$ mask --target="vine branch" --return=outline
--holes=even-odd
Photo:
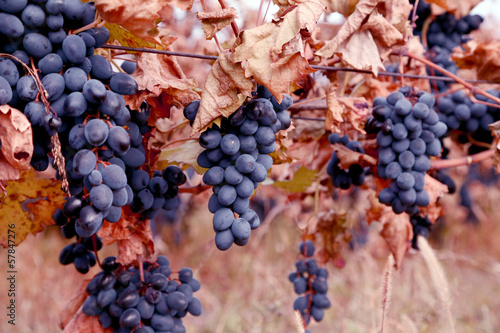
[[[457,158],[451,159],[444,159],[431,161],[431,169],[435,170],[455,167],[474,164],[491,158],[495,155],[496,150],[488,150],[476,154]]]
[[[217,56],[204,55],[181,52],[167,51],[148,48],[142,48],[128,47],[116,45],[104,45],[102,48],[121,50],[132,52],[142,52],[162,54],[174,56],[194,58],[208,60],[218,60]],[[446,77],[440,76],[407,74],[384,72],[379,72],[379,76],[400,77],[419,79],[424,79],[441,81],[452,82],[458,82],[460,83],[465,82],[471,84],[487,83],[496,84],[499,83],[486,80],[468,80],[462,79],[455,75],[452,77]],[[352,68],[314,65],[310,65],[311,68],[324,71],[335,71],[352,72],[364,74],[372,74],[372,72],[368,70],[361,70]],[[442,72],[443,69],[435,64]],[[453,79],[457,77],[460,81]]]

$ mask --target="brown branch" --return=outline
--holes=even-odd
[[[495,155],[496,150],[488,150],[473,155],[462,157],[451,159],[435,160],[431,162],[431,169],[437,170],[438,169],[442,169],[455,167],[474,164],[491,158]]]
[[[453,79],[455,81],[461,84],[467,88],[473,90],[482,95],[494,101],[498,104],[496,107],[500,107],[500,102],[500,98],[492,95],[491,94],[473,86],[470,83],[456,75],[445,69],[435,64],[431,61],[421,56],[419,56],[408,51],[403,51],[401,52],[395,52],[417,60],[423,63],[429,67],[434,69]]]
[[[188,188],[179,188],[179,193],[192,193],[197,194],[209,189],[212,186],[205,185],[201,185],[201,184],[199,185],[194,187]]]
[[[128,47],[117,45],[104,45],[102,48],[121,50],[132,52],[142,52],[162,54],[174,56],[187,57],[208,60],[217,60],[219,56],[213,56],[180,52],[167,51],[148,48],[140,48]],[[323,71],[331,71],[352,72],[366,74],[372,74],[372,72],[368,70],[361,70],[352,68],[314,65],[310,65],[311,68]],[[422,75],[408,74],[403,74],[404,78],[423,79],[451,82],[459,82],[450,77]],[[485,83],[496,84],[500,84],[499,82],[496,82],[484,80],[468,80],[460,79],[461,81],[476,84]],[[379,72],[379,76],[401,77],[402,73]]]
[[[240,32],[238,27],[234,20],[235,19],[231,20],[231,27],[236,38],[238,38]],[[227,4],[226,4],[225,0],[219,0],[219,4],[220,4],[222,9],[224,9],[228,8]]]

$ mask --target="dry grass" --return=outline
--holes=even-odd
[[[189,332],[205,333],[268,332],[297,332],[292,304],[295,298],[292,286],[287,277],[297,258],[299,235],[292,219],[280,216],[257,230],[249,244],[243,248],[235,247],[224,253],[214,250],[210,217],[202,208],[195,210],[186,218],[181,248],[170,246],[158,237],[156,244],[159,252],[168,256],[174,268],[189,266],[196,269],[195,276],[202,281],[202,289],[197,293],[204,306],[204,313],[200,318],[190,317],[184,320]],[[450,213],[447,224],[453,227],[443,229],[444,238],[431,241],[449,284],[451,303],[450,308],[456,331],[461,333],[500,332],[500,246],[498,242],[500,235],[500,223],[485,223],[477,227],[457,222],[457,213]],[[71,266],[62,267],[58,263],[58,253],[65,243],[54,229],[34,237],[30,237],[17,248],[17,264],[19,272],[17,283],[17,322],[15,327],[8,325],[5,315],[0,320],[0,332],[24,333],[39,332],[47,333],[60,331],[57,325],[58,315],[82,278]],[[329,294],[333,307],[326,311],[322,323],[312,323],[311,328],[315,333],[326,332],[379,332],[381,325],[380,287],[388,253],[375,230],[370,230],[368,245],[355,251],[344,250],[346,265],[342,270],[327,263],[329,273]],[[413,251],[407,255],[400,270],[392,273],[391,307],[385,313],[385,332],[451,332],[440,298],[437,294],[426,263],[418,252]],[[0,281],[0,304],[6,304],[6,281],[3,277]],[[0,271],[5,273],[6,251],[0,250]],[[164,226],[161,230],[164,239],[172,240],[172,229]],[[492,220],[496,219],[495,213],[485,210]],[[103,255],[115,253],[111,247]]]

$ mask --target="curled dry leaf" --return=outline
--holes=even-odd
[[[275,181],[274,184],[275,187],[283,189],[288,192],[293,193],[298,193],[306,191],[314,182],[317,176],[318,172],[317,170],[310,170],[302,166],[293,174],[293,178],[288,181]]]
[[[59,326],[63,329],[65,328],[75,315],[80,307],[84,302],[88,295],[86,291],[86,288],[91,279],[86,279],[81,281],[79,287],[75,288],[76,292],[68,301],[61,312],[59,318]]]
[[[384,211],[379,221],[384,226],[381,232],[381,236],[385,239],[390,250],[394,257],[396,264],[398,269],[401,265],[404,255],[408,249],[409,243],[413,237],[413,231],[408,214],[402,214],[396,215],[390,207],[384,207]]]
[[[252,81],[245,76],[245,72],[240,63],[233,63],[233,52],[230,50],[225,50],[219,54],[219,58],[216,60],[208,74],[202,93],[200,105],[195,121],[194,121],[192,134],[198,133],[202,131],[213,121],[221,116],[228,117],[242,105],[246,98],[251,96],[253,85]]]
[[[1,146],[0,153],[0,181],[13,180],[19,179],[19,170],[27,170],[31,168],[30,164],[33,151],[33,140],[31,124],[24,114],[20,111],[7,105],[2,105],[0,108],[0,140]]]
[[[372,70],[376,74],[378,70],[383,68],[379,55],[372,54],[374,51],[373,47],[376,46],[370,34],[363,31],[363,36],[358,36],[362,33],[359,29],[363,23],[376,7],[378,0],[361,0],[356,6],[355,12],[351,14],[341,28],[335,37],[326,43],[316,54],[324,58],[331,58],[335,53],[342,55],[342,58],[351,65],[353,61],[349,61],[350,57],[343,54],[346,53],[353,52],[351,48],[355,49],[358,57],[362,54],[367,54],[367,59],[372,58],[368,63],[368,66],[360,69],[367,69]],[[358,39],[358,43],[354,42]],[[363,53],[359,51],[363,49]],[[348,42],[352,40],[350,44]]]
[[[392,46],[404,44],[404,34],[408,25],[402,21],[401,17],[406,14],[406,18],[409,14],[410,6],[401,7],[394,4],[386,4],[390,10],[386,11],[390,16],[391,21],[375,11],[379,1],[377,0],[362,0],[357,4],[356,9],[342,26],[336,36],[325,44],[316,54],[324,58],[330,58],[335,54],[341,57],[346,63],[355,68],[363,70],[371,70],[376,76],[379,70],[383,69],[382,60],[386,59]]]
[[[189,10],[192,8],[194,1],[195,0],[172,0],[169,2],[182,10]]]
[[[95,0],[96,7],[99,13],[104,20],[110,23],[115,23],[120,25],[129,31],[133,34],[151,42],[156,42],[155,40],[149,32],[156,27],[156,20],[160,17],[158,13],[165,4],[164,1],[158,0]]]
[[[453,13],[459,17],[463,17],[469,14],[472,9],[479,3],[483,0],[428,0],[427,2],[431,3],[431,11],[433,15],[440,15],[448,11]]]
[[[443,197],[445,193],[448,193],[448,187],[434,178],[426,174],[425,177],[425,189],[429,195],[430,199],[430,204],[426,207],[421,208],[421,212],[423,215],[427,215],[431,222],[435,222],[443,213],[442,208],[438,202],[439,198]]]
[[[373,166],[377,164],[377,160],[371,156],[357,152],[353,151],[341,144],[334,144],[333,147],[340,161],[339,166],[342,169],[348,169],[351,165],[356,164],[360,164],[363,166]]]
[[[500,82],[500,58],[498,57],[500,50],[500,41],[496,40],[490,42],[478,44],[476,42],[472,41],[466,44],[465,49],[457,48],[456,52],[453,53],[452,58],[456,61],[458,66],[461,68],[469,69],[474,68],[476,71],[478,79]]]
[[[500,173],[500,141],[496,146],[496,148],[495,153],[493,157],[492,166],[493,166],[496,174]],[[496,138],[500,138],[500,121],[490,124],[490,128],[492,132],[492,133]]]
[[[336,97],[337,85],[331,84],[327,91],[327,102],[328,110],[326,116],[325,129],[334,132],[340,132],[341,130],[340,126],[344,121],[344,117],[358,131],[363,134],[365,134],[364,125],[370,113],[366,99],[363,97]]]
[[[219,10],[210,12],[199,12],[196,14],[197,18],[201,21],[203,30],[205,31],[207,40],[211,39],[215,36],[217,32],[221,30],[225,27],[231,24],[232,21],[238,18],[238,15],[236,9],[232,7]]]
[[[403,0],[385,0],[385,6],[386,14],[385,16],[388,21],[402,33],[404,34],[410,26],[408,18],[413,8],[409,1]]]
[[[38,176],[33,170],[21,172],[19,181],[7,181],[7,194],[0,196],[0,245],[4,247],[8,247],[8,224],[15,223],[16,236],[15,241],[15,245],[19,245],[30,233],[35,234],[44,230],[45,225],[49,225],[54,224],[51,214],[55,213],[57,207],[61,207],[65,201],[66,194],[61,188],[61,184],[59,181]]]
[[[150,258],[154,251],[154,243],[152,237],[152,232],[150,226],[150,220],[142,221],[132,230],[128,239],[118,240],[118,253],[117,260],[123,265],[127,265],[138,260],[139,257]]]
[[[168,117],[171,105],[179,106],[188,105],[192,100],[199,99],[199,95],[193,90],[197,87],[196,81],[185,76],[175,57],[158,54],[147,53],[143,53],[137,61],[137,67],[132,76],[137,80],[139,90],[136,94],[126,97],[127,104],[133,109],[139,109],[141,103],[145,100],[152,106],[153,116],[148,119],[149,124],[153,126],[158,118]]]
[[[302,76],[315,71],[309,66],[304,54],[304,46],[301,33],[311,33],[315,30],[317,21],[323,12],[324,8],[317,0],[303,2],[293,7],[283,15],[274,21],[255,28],[243,31],[240,35],[241,42],[235,49],[234,60],[235,64],[241,62],[247,77],[253,76],[258,83],[266,86],[280,103],[284,93],[289,93],[291,83],[299,80]]]
[[[327,8],[326,13],[332,13],[337,12],[341,14],[346,17],[347,17],[353,13],[359,0],[321,0],[322,4],[324,4]]]

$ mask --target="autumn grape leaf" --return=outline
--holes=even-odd
[[[315,54],[324,58],[330,58],[335,55],[339,56],[348,64],[356,69],[372,71],[376,76],[379,70],[384,69],[382,62],[388,56],[390,48],[396,45],[404,45],[404,35],[408,26],[407,21],[402,21],[401,17],[408,17],[411,9],[410,6],[403,7],[392,6],[388,12],[393,16],[387,18],[376,12],[376,7],[380,1],[377,0],[362,0],[356,6],[356,10],[350,15],[337,34],[322,47]]]
[[[173,164],[180,165],[191,166],[200,174],[204,173],[206,169],[199,166],[197,162],[197,158],[200,153],[206,149],[201,147],[197,141],[193,140],[194,141],[188,141],[177,147],[173,148],[162,149],[158,160],[157,169],[163,169],[169,165]]]
[[[205,129],[212,121],[221,116],[228,117],[243,104],[247,97],[250,97],[253,89],[253,84],[251,80],[245,76],[244,68],[238,63],[233,63],[233,52],[230,50],[225,50],[219,54],[219,58],[214,63],[206,79],[201,98],[199,109],[193,125],[192,135],[198,133]]]
[[[122,46],[140,48],[144,47],[149,48],[155,48],[155,43],[150,42],[136,36],[126,29],[119,25],[114,23],[106,23],[105,26],[110,32],[110,36],[109,41],[115,40]]]
[[[104,20],[109,23],[115,23],[122,26],[132,34],[150,42],[155,42],[154,36],[150,32],[157,27],[156,20],[160,18],[158,13],[165,4],[163,1],[157,0],[95,0],[96,9]]]
[[[31,168],[30,164],[33,151],[33,140],[31,123],[22,112],[5,104],[0,107],[0,141],[1,145],[0,154],[0,181],[11,180],[15,180],[19,178],[20,170],[27,170]]]
[[[500,41],[496,40],[479,44],[475,41],[471,41],[464,45],[464,50],[457,48],[457,51],[453,53],[452,58],[460,68],[471,69],[475,69],[478,79],[487,80],[489,81],[500,82],[500,60],[498,56],[500,49]]]
[[[327,6],[326,14],[327,13],[332,13],[337,12],[341,14],[346,17],[347,17],[353,13],[359,0],[321,0],[321,2]]]
[[[196,14],[197,18],[201,21],[203,30],[205,31],[207,40],[211,39],[215,36],[217,32],[221,30],[225,27],[231,24],[232,21],[238,18],[238,15],[236,9],[232,7],[210,12],[199,12]]]
[[[193,90],[198,87],[195,80],[186,76],[174,57],[159,54],[143,53],[137,61],[137,67],[132,75],[138,83],[138,91],[135,95],[125,96],[128,105],[133,109],[139,109],[141,103],[145,100],[150,104],[153,112],[152,116],[148,119],[148,123],[153,127],[157,118],[164,118],[169,116],[171,104],[180,107],[188,104],[195,99],[199,99],[199,95]]]
[[[432,15],[441,15],[447,12],[451,12],[455,14],[460,17],[463,17],[469,14],[472,9],[479,3],[483,0],[428,0],[427,2],[431,3],[431,9]]]
[[[283,15],[269,23],[244,31],[240,35],[241,42],[235,49],[234,59],[235,63],[242,63],[246,76],[255,78],[256,82],[267,87],[280,103],[284,93],[289,93],[291,83],[299,80],[302,76],[315,71],[308,65],[308,61],[305,57],[302,34],[313,33],[316,27],[317,21],[323,12],[324,8],[318,1],[304,1],[293,7]]]
[[[123,265],[127,265],[137,261],[141,257],[147,259],[149,259],[154,252],[154,243],[152,237],[152,233],[149,219],[144,221],[140,221],[131,232],[130,238],[121,240],[118,241],[118,252],[117,261]]]
[[[326,115],[325,129],[334,132],[341,132],[341,125],[345,119],[358,131],[363,134],[365,134],[364,125],[370,113],[366,99],[363,97],[337,97],[336,95],[337,85],[331,84],[327,91],[327,101],[328,111]]]
[[[21,176],[19,180],[15,181],[8,181],[6,188],[7,192],[0,196],[0,236],[0,244],[4,247],[8,247],[8,224],[14,223],[16,232],[15,245],[20,244],[30,233],[35,234],[44,230],[44,226],[54,224],[52,216],[56,209],[62,207],[66,194],[61,188],[61,183],[56,180],[41,177],[36,175],[35,171],[31,170],[21,172]]]
[[[274,184],[275,187],[283,189],[288,192],[295,193],[304,192],[307,188],[311,186],[316,178],[318,171],[316,170],[310,170],[302,166],[295,172],[292,179],[288,181],[275,181]]]
[[[380,221],[383,225],[383,229],[380,234],[386,241],[390,251],[393,255],[396,263],[396,267],[400,268],[404,256],[409,247],[409,243],[413,237],[413,231],[408,214],[395,214],[390,207],[384,207],[385,212]]]

